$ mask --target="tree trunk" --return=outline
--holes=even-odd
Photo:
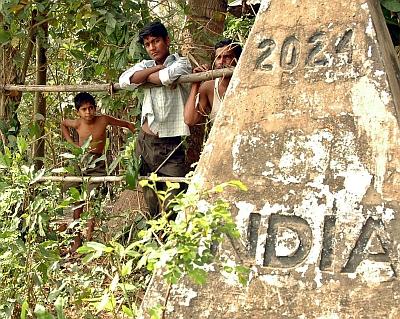
[[[29,31],[29,38],[25,52],[24,59],[24,64],[21,72],[18,71],[14,63],[14,59],[18,52],[15,48],[8,44],[2,45],[0,48],[0,85],[17,84],[24,84],[27,71],[32,54],[33,44],[35,40],[34,23],[35,25],[36,10],[33,10],[32,14],[31,27]],[[0,91],[0,120],[2,123],[1,128],[6,135],[8,130],[13,127],[12,134],[17,136],[20,124],[19,123],[16,111],[21,100],[22,92],[13,91],[9,92]],[[3,18],[0,13],[0,25]]]
[[[17,71],[15,66],[13,62],[15,56],[17,52],[12,46],[8,44],[0,45],[0,85],[3,85],[11,83],[15,83],[17,76]],[[11,93],[7,93],[3,91],[0,91],[0,121],[4,123],[9,123],[12,117],[14,112],[10,112],[7,107],[8,105],[12,104],[15,97],[11,91]],[[3,17],[0,13],[0,25],[2,25]],[[8,125],[4,125],[8,128]]]
[[[188,27],[184,34],[184,39],[183,54],[188,56],[192,63],[195,65],[206,63],[211,64],[213,52],[213,48],[216,41],[221,35],[224,29],[224,25],[227,8],[227,0],[189,0],[188,5],[189,13],[187,17]],[[191,127],[191,134],[188,140],[188,146],[186,160],[188,167],[199,160],[200,155],[203,145],[206,127],[205,123]]]
[[[215,42],[221,35],[224,29],[224,25],[227,9],[227,0],[188,0],[189,14],[187,17],[188,27],[188,32],[185,33],[184,49],[185,53],[189,53],[199,64],[204,63],[210,63],[212,53]]]
[[[46,116],[46,100],[45,95],[41,92],[35,92],[34,113],[34,119],[38,129],[37,135],[37,139],[34,145],[33,154],[35,161],[35,168],[38,169],[42,168],[44,163],[45,149],[44,129]],[[37,31],[36,42],[36,84],[41,85],[46,84],[47,74],[47,59],[46,55],[48,40],[48,23],[43,23]]]

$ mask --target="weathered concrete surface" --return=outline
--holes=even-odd
[[[233,246],[227,241],[219,251],[237,261],[241,260],[253,268],[247,287],[241,287],[234,279],[214,271],[205,287],[197,287],[186,282],[173,288],[168,305],[168,318],[400,318],[399,254],[400,248],[400,139],[399,124],[400,88],[398,64],[376,1],[356,0],[272,0],[264,1],[238,67],[199,164],[196,179],[204,188],[232,179],[239,179],[249,187],[249,192],[231,192],[226,196],[235,208],[233,213],[242,234],[241,240]],[[165,288],[160,281],[154,280],[143,303],[145,308],[163,300]]]

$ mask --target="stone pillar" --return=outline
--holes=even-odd
[[[214,271],[204,286],[200,287],[184,282],[172,289],[166,318],[400,318],[399,254],[400,234],[400,136],[399,128],[400,76],[398,63],[377,1],[357,0],[276,0],[262,2],[259,13],[200,161],[195,179],[206,188],[233,179],[239,179],[249,187],[248,193],[233,191],[226,195],[234,207],[233,215],[241,232],[241,239],[235,247],[226,241],[218,252],[244,261],[252,270],[248,285],[243,287]],[[144,307],[159,301],[161,282],[154,281],[145,298]]]

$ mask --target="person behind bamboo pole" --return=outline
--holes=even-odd
[[[142,44],[150,57],[150,60],[143,60],[127,70],[119,77],[119,83],[122,88],[132,85],[135,89],[146,83],[156,84],[156,87],[143,87],[144,95],[141,114],[141,126],[136,145],[136,153],[141,159],[142,164],[140,170],[142,176],[148,175],[153,172],[160,176],[177,177],[184,177],[187,172],[185,165],[185,153],[181,138],[190,134],[188,126],[184,123],[183,112],[189,89],[188,85],[173,83],[182,75],[191,73],[191,66],[187,58],[181,57],[177,54],[170,54],[170,40],[167,29],[161,22],[155,21],[147,25],[140,31],[138,42]],[[168,212],[170,219],[174,218],[169,209],[169,204],[174,195],[184,190],[185,186],[181,184],[179,189],[174,190],[164,202],[164,207],[161,207],[157,194],[149,187],[144,187],[143,192],[150,213],[153,218],[157,217],[162,211]],[[165,190],[165,183],[156,183],[157,190]]]
[[[77,119],[66,119],[62,121],[61,126],[62,135],[68,142],[79,147],[83,146],[86,141],[91,138],[89,148],[90,162],[94,167],[89,166],[86,170],[81,172],[83,176],[102,176],[106,175],[106,166],[103,154],[106,141],[106,129],[108,125],[128,128],[133,134],[135,131],[135,127],[132,123],[108,115],[100,114],[96,114],[96,105],[94,97],[90,94],[86,92],[81,92],[74,97],[74,102],[78,117]],[[94,229],[95,221],[93,216],[88,222],[87,227],[86,238],[90,241]],[[82,243],[82,238],[79,232],[74,240],[70,250],[73,254]],[[73,219],[76,220],[80,218],[83,211],[84,203],[78,203],[78,207],[73,210]],[[70,134],[69,128],[76,129],[78,136],[78,143],[75,142]],[[79,186],[81,183],[70,182],[63,185],[64,190],[74,186]],[[87,190],[89,194],[95,188],[95,184],[89,183]],[[66,225],[62,225],[61,230],[66,228]]]
[[[187,125],[192,126],[203,122],[204,117],[209,116],[212,123],[213,122],[217,113],[231,79],[231,76],[227,76],[203,82],[193,82],[192,84],[190,93],[185,105],[184,112],[184,120]],[[220,69],[235,66],[237,63],[242,51],[241,46],[230,39],[223,39],[214,45],[215,53],[214,66],[216,69]],[[210,69],[209,65],[204,64],[193,69],[193,73],[204,72]]]

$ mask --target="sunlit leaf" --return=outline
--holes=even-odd
[[[108,253],[113,251],[113,248],[97,242],[88,242],[87,241],[86,246],[95,250],[95,251],[104,252],[108,252]]]
[[[57,319],[65,319],[64,310],[65,301],[63,297],[62,296],[58,296],[54,304],[54,305],[56,309],[57,315]]]
[[[131,258],[129,261],[122,266],[121,272],[121,276],[123,276],[130,275],[132,271],[132,267],[133,261]]]
[[[243,191],[248,191],[248,189],[246,185],[240,181],[238,180],[233,180],[229,181],[229,183],[231,186],[234,186],[238,188]]]
[[[37,319],[54,319],[54,316],[46,310],[44,306],[39,304],[36,304],[34,312],[36,316]]]
[[[166,181],[166,185],[168,189],[178,189],[180,188],[180,184],[176,182],[174,182]]]
[[[105,292],[102,297],[101,301],[100,302],[97,306],[98,307],[96,307],[98,311],[100,311],[104,310],[106,306],[109,301],[109,299],[110,297],[108,292]]]
[[[84,245],[80,247],[77,250],[78,253],[81,254],[85,254],[90,253],[96,251],[92,248],[87,246],[88,245]]]
[[[129,291],[134,291],[138,289],[137,287],[132,284],[126,283],[121,284],[120,282],[119,286],[122,290]]]
[[[25,319],[27,318],[27,314],[29,309],[29,305],[27,301],[28,300],[24,300],[24,301],[21,306],[21,310],[20,319]]]
[[[136,313],[129,308],[124,305],[122,305],[122,309],[123,313],[127,315],[128,317],[133,318],[134,318],[135,314]]]
[[[118,286],[119,281],[119,277],[118,272],[114,277],[110,285],[110,291],[113,292],[115,291]]]
[[[162,314],[163,307],[160,305],[158,305],[150,309],[149,310],[150,318],[153,319],[160,319]]]

